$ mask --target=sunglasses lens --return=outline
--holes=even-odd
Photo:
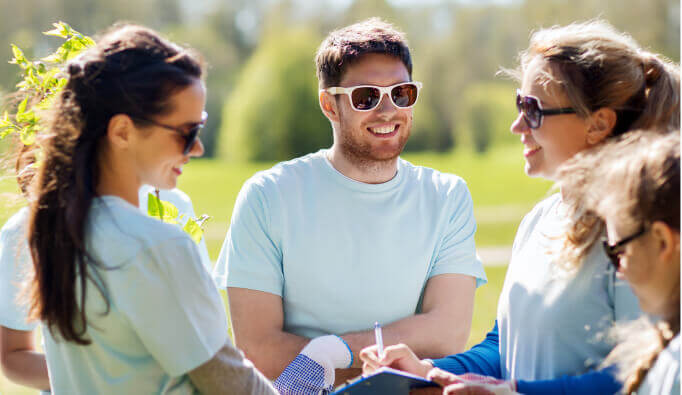
[[[417,97],[418,89],[415,84],[407,83],[409,84],[404,84],[394,87],[391,91],[391,97],[393,101],[397,107],[409,107],[415,104]]]
[[[362,87],[352,90],[351,97],[352,103],[355,109],[362,111],[370,110],[377,106],[379,102],[381,97],[381,93],[377,88],[369,87]]]
[[[185,145],[183,153],[184,155],[188,155],[197,141],[199,133],[203,126],[204,125],[198,125],[191,128],[188,134],[183,136],[185,140]]]
[[[522,96],[517,91],[516,101],[516,105],[518,113],[523,113],[524,119],[530,128],[534,129],[539,127],[540,125],[542,114],[540,110],[539,104],[536,98],[528,96]]]

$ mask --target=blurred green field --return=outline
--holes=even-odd
[[[478,227],[476,238],[478,246],[510,246],[519,222],[535,203],[547,195],[551,184],[545,181],[528,178],[523,172],[523,160],[520,146],[496,147],[483,156],[468,152],[411,154],[403,157],[414,164],[432,167],[442,171],[457,174],[466,180],[473,198]],[[187,165],[178,186],[191,196],[197,214],[207,213],[213,217],[207,226],[205,235],[211,258],[216,259],[227,229],[236,196],[244,181],[257,171],[269,168],[274,163],[257,163],[239,164],[210,160],[196,160]],[[496,314],[497,302],[506,271],[506,266],[486,266],[489,283],[477,290],[471,334],[468,345],[475,344],[484,338],[485,334],[492,326]],[[22,203],[16,197],[16,188],[13,178],[0,176],[0,197],[3,203],[0,209],[0,221],[4,222]],[[13,385],[0,374],[0,394],[18,394],[35,393]]]

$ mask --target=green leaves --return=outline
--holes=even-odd
[[[148,197],[147,212],[149,216],[159,219],[163,222],[174,224],[179,224],[186,219],[186,221],[182,228],[197,244],[200,242],[204,232],[203,225],[210,217],[204,214],[200,219],[188,218],[184,215],[179,215],[179,210],[171,203],[160,199],[152,193],[148,193]]]
[[[24,98],[19,103],[13,116],[6,110],[0,121],[0,140],[13,134],[18,136],[21,142],[26,145],[34,144],[37,136],[41,130],[39,111],[49,110],[56,96],[67,83],[67,79],[60,76],[60,65],[76,56],[83,50],[96,43],[90,38],[83,35],[64,22],[53,23],[54,29],[43,34],[65,39],[64,43],[52,54],[39,61],[33,61],[27,58],[22,50],[17,45],[11,44],[13,58],[9,63],[18,65],[22,70],[22,79],[17,85],[19,96]]]

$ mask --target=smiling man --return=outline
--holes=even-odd
[[[476,256],[474,238],[476,228],[470,194],[464,181],[456,176],[413,165],[399,158],[412,130],[413,111],[422,84],[412,80],[412,61],[403,33],[375,18],[332,32],[321,45],[316,56],[320,107],[333,129],[333,147],[282,163],[247,180],[238,196],[231,223],[214,274],[217,283],[228,291],[236,343],[265,375],[273,379],[301,352],[322,365],[345,369],[336,371],[336,383],[360,373],[359,351],[374,342],[374,321],[382,323],[384,344],[407,343],[421,358],[434,358],[462,351],[469,335],[475,288],[486,281],[482,265]]]

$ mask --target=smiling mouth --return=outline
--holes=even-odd
[[[397,132],[400,126],[400,125],[395,124],[397,125],[393,125],[378,127],[368,127],[367,130],[374,135],[380,137],[389,137],[394,136]]]
[[[526,146],[525,148],[524,146],[524,151],[523,153],[524,157],[528,157],[534,154],[540,150],[541,150],[541,147],[539,146]]]
[[[182,170],[181,168],[173,167],[173,173],[174,171],[177,175],[181,175],[182,174]]]

